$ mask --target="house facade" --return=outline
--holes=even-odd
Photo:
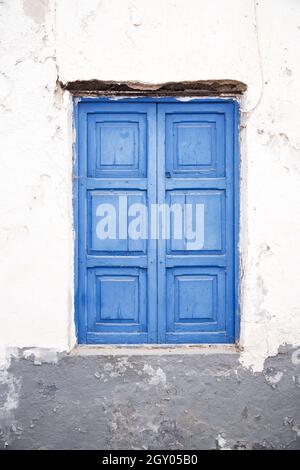
[[[299,434],[300,352],[300,279],[298,242],[300,229],[300,106],[299,75],[300,3],[296,0],[221,1],[69,0],[5,0],[0,4],[1,38],[0,92],[2,193],[0,215],[1,282],[0,309],[0,440],[2,448],[15,449],[125,449],[129,448],[210,449],[300,448]],[[204,232],[191,248],[174,235],[175,223],[169,238],[141,236],[129,240],[120,234],[120,216],[117,224],[119,239],[102,240],[100,218],[117,197],[119,204],[138,204],[150,213],[150,204],[187,204],[184,215],[198,207],[199,225]]]

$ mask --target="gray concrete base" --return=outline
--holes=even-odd
[[[18,385],[18,407],[11,413],[2,412],[0,440],[2,448],[15,449],[243,449],[300,449],[300,366],[291,361],[292,348],[285,348],[275,357],[267,359],[263,373],[254,374],[240,365],[237,353],[227,352],[211,354],[131,355],[61,355],[56,364],[37,361],[31,356],[13,359],[8,372],[7,380]],[[0,385],[0,409],[9,409],[8,384],[3,379]]]

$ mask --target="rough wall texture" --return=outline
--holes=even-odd
[[[5,357],[5,347],[52,348],[53,352],[70,350],[75,343],[73,295],[72,160],[72,100],[68,91],[64,91],[56,84],[79,80],[145,81],[151,83],[220,79],[238,80],[248,85],[242,101],[241,152],[241,343],[244,351],[230,363],[220,357],[215,364],[195,365],[189,357],[184,368],[212,368],[205,396],[221,395],[227,379],[235,395],[251,386],[255,398],[260,393],[269,413],[278,406],[281,387],[285,387],[283,414],[288,415],[298,389],[285,375],[275,390],[264,382],[263,375],[256,376],[284,344],[300,345],[300,259],[298,246],[300,225],[300,136],[299,132],[300,98],[299,82],[300,74],[300,2],[296,0],[227,0],[164,0],[89,0],[85,2],[78,0],[2,0],[0,4],[1,25],[0,63],[1,175],[0,222],[0,344],[4,347],[1,375],[5,421],[17,409],[21,423],[26,421],[25,411],[29,390],[26,380],[36,383],[35,374],[42,383],[59,388],[50,393],[60,396],[77,379],[82,387],[71,391],[70,421],[84,419],[83,412],[93,421],[99,416],[105,430],[111,411],[92,416],[92,408],[80,407],[88,382],[97,407],[105,394],[95,376],[86,383],[76,370],[84,365],[82,374],[90,374],[98,359],[61,358],[59,365],[36,367],[29,362],[14,360],[10,370]],[[128,443],[139,446],[139,400],[144,400],[135,384],[148,384],[145,371],[135,380],[134,370],[149,365],[156,370],[160,366],[171,386],[176,375],[181,395],[172,398],[181,412],[188,405],[185,396],[185,376],[175,358],[154,358],[149,361],[140,357],[133,369],[126,365],[124,374],[129,386],[127,395],[122,396],[122,380],[114,379],[117,385],[113,400],[128,400],[136,424]],[[196,413],[200,431],[193,432],[198,423],[182,425],[183,413],[171,434],[173,439],[185,445],[201,445],[201,412]],[[46,423],[47,406],[53,401],[38,383],[33,396],[44,404],[36,414]],[[270,435],[273,440],[280,422],[279,417],[274,430],[269,419],[259,426],[259,439],[249,438],[251,445]],[[229,370],[243,372],[243,386],[238,386],[235,371],[217,381],[218,364],[224,361]],[[171,409],[166,404],[163,411],[167,424],[157,418],[154,429],[172,428]],[[22,432],[14,445],[32,446],[30,434],[38,441],[35,427],[29,428],[27,437]],[[294,424],[283,427],[280,436],[284,445],[295,436]],[[120,418],[120,444],[127,414],[112,403],[111,407]],[[233,408],[235,419],[223,416],[223,422],[231,423],[230,446],[239,439],[233,432],[237,416]],[[216,421],[207,442],[211,447],[221,427]],[[191,404],[203,386],[194,376]],[[158,417],[159,409],[151,398],[147,410]],[[161,383],[158,400],[168,397]],[[111,442],[116,443],[118,432],[111,430]],[[102,356],[99,363],[104,370],[106,360]],[[76,445],[87,441],[78,430],[81,437]],[[112,368],[118,368],[119,361],[112,361]],[[188,428],[195,437],[188,441]],[[242,397],[239,408],[247,406]],[[65,428],[57,417],[61,432]],[[246,428],[250,420],[241,421]],[[53,379],[48,383],[48,372]]]
[[[228,354],[153,356],[71,356],[61,355],[55,359],[48,358],[46,363],[32,351],[21,351],[18,358],[12,360],[8,373],[20,387],[18,407],[14,412],[10,411],[9,418],[2,426],[0,440],[2,447],[10,449],[222,449],[300,449],[300,366],[292,363],[291,355],[293,350],[286,348],[275,357],[267,360],[263,372],[254,374],[240,365],[237,354]],[[0,384],[0,399],[5,400],[8,393],[7,387]]]
[[[1,330],[1,343],[10,346],[37,346],[68,349],[73,286],[72,187],[72,138],[68,128],[68,114],[71,110],[70,106],[65,106],[62,98],[56,90],[57,68],[55,38],[55,5],[53,1],[16,1],[0,2],[1,24],[0,104],[1,114],[1,170],[0,235],[1,265],[0,274],[1,296],[0,318]]]
[[[300,179],[299,95],[300,51],[297,46],[300,38],[300,3],[296,0],[228,1],[189,0],[188,9],[184,0],[168,1],[90,0],[86,2],[74,0],[16,0],[12,2],[4,0],[0,5],[1,21],[1,168],[0,247],[2,258],[0,273],[1,296],[0,321],[2,326],[0,340],[3,345],[21,347],[39,346],[67,350],[74,344],[72,198],[72,104],[68,91],[62,92],[57,85],[57,78],[63,83],[76,80],[116,80],[161,83],[168,81],[224,79],[239,80],[248,86],[242,105],[241,151],[242,155],[241,253],[242,267],[241,296],[241,342],[244,347],[242,361],[256,370],[262,369],[265,358],[276,353],[281,343],[300,344],[300,295],[298,287],[300,282],[298,239],[300,224],[300,200],[298,196]]]

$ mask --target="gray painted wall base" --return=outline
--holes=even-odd
[[[228,354],[156,356],[75,356],[61,355],[56,364],[35,364],[32,357],[28,359],[13,359],[8,374],[10,384],[19,384],[18,393],[19,405],[13,413],[3,413],[9,408],[8,383],[0,382],[0,406],[2,410],[0,440],[2,448],[15,449],[250,449],[300,449],[300,366],[292,363],[291,358],[292,349],[286,348],[275,357],[267,359],[263,373],[254,374],[240,365],[237,354]]]

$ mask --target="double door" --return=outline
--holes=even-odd
[[[237,245],[238,203],[237,118],[237,103],[230,100],[198,100],[187,102],[176,100],[117,100],[83,99],[77,105],[77,135],[75,177],[76,247],[76,306],[78,337],[79,343],[122,344],[163,343],[173,344],[218,343],[232,343],[235,339],[235,322],[237,306]]]

